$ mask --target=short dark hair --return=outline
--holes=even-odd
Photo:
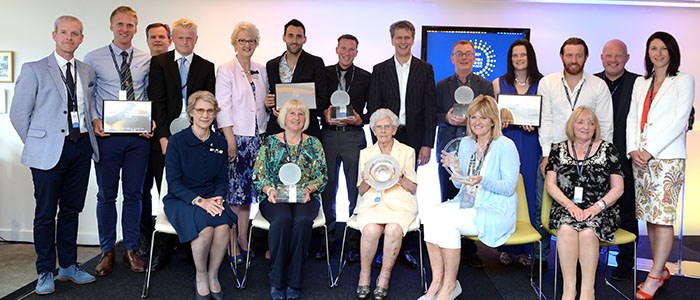
[[[589,52],[588,47],[584,40],[580,38],[576,37],[571,37],[566,40],[562,45],[560,49],[560,55],[563,55],[565,46],[570,45],[582,45],[584,48],[584,52],[586,57],[590,56],[589,55]]]
[[[399,29],[405,29],[411,32],[412,37],[415,37],[415,28],[413,24],[410,21],[406,20],[402,20],[392,23],[390,26],[390,34],[391,38],[393,38],[396,30]]]
[[[648,39],[646,43],[645,60],[645,67],[646,73],[644,77],[646,80],[653,74],[653,65],[649,56],[649,50],[650,44],[654,39],[658,39],[662,41],[666,46],[669,54],[669,64],[667,70],[666,69],[667,76],[676,76],[679,70],[680,63],[681,57],[679,46],[675,38],[670,34],[666,32],[659,31],[652,34]]]
[[[513,57],[512,59],[513,49],[517,46],[523,46],[526,48],[527,58],[527,69],[528,83],[531,85],[540,81],[543,76],[540,72],[538,68],[535,51],[531,43],[526,39],[521,39],[512,43],[508,51],[507,62],[507,72],[505,78],[506,82],[511,85],[514,85],[515,76],[515,72],[513,64]]]
[[[169,25],[163,23],[155,22],[157,23],[152,23],[147,26],[146,29],[146,38],[148,38],[148,31],[151,29],[155,28],[162,27],[166,30],[168,37],[171,37],[171,31]]]
[[[284,32],[286,35],[286,31],[289,26],[301,27],[303,31],[304,37],[305,35],[305,27],[303,24],[303,23],[296,19],[292,19],[284,25]]]
[[[359,42],[358,40],[354,35],[348,34],[343,34],[336,40],[339,42],[341,41],[339,40],[346,39],[351,40],[355,42],[357,46],[358,44],[359,46]]]

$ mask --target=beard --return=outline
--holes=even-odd
[[[579,65],[578,63],[571,63],[565,65],[565,69],[566,73],[573,75],[577,75],[583,72],[584,66],[584,64]]]

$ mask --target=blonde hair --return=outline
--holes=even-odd
[[[284,130],[286,129],[285,122],[287,114],[292,110],[300,110],[304,113],[305,117],[304,124],[302,131],[304,131],[308,128],[310,120],[310,114],[309,110],[307,106],[303,101],[296,99],[292,99],[283,104],[283,105],[280,109],[279,116],[277,119],[279,126]]]
[[[136,20],[136,26],[138,23],[138,17],[136,11],[132,8],[128,6],[120,6],[113,10],[110,16],[110,23],[111,23],[115,16],[120,13],[125,14],[132,17]]]
[[[586,106],[578,106],[572,113],[566,123],[565,128],[565,132],[568,139],[572,141],[575,139],[575,135],[574,126],[577,120],[586,116],[590,116],[595,125],[595,130],[593,136],[593,142],[598,141],[601,135],[601,131],[599,121],[594,111],[590,107]]]
[[[241,32],[245,32],[249,35],[254,36],[255,41],[255,45],[258,45],[260,40],[260,36],[258,28],[252,23],[243,21],[235,25],[234,29],[231,35],[231,44],[235,47],[237,42],[238,36]]]
[[[196,23],[190,19],[182,18],[175,21],[170,25],[173,30],[178,27],[181,28],[188,29],[192,29],[196,32],[198,27]]]
[[[479,95],[472,101],[468,108],[467,113],[467,118],[468,118],[478,112],[480,112],[483,116],[488,118],[492,121],[491,134],[491,139],[496,139],[502,135],[499,116],[499,110],[496,101],[493,97],[486,95]],[[471,131],[470,126],[466,126],[470,137],[476,140],[477,136]]]

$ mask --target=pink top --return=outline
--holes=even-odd
[[[264,133],[270,116],[264,105],[264,99],[269,90],[269,86],[265,66],[251,61],[251,72],[256,73],[252,75],[256,91],[254,97],[250,82],[249,83],[244,70],[237,58],[233,59],[218,67],[216,79],[216,97],[221,110],[217,116],[217,123],[219,128],[228,127],[233,126],[233,131],[235,135],[244,136],[252,136],[256,135],[255,128],[256,119],[259,133]]]

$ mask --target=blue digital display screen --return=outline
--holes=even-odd
[[[436,82],[454,74],[454,67],[450,60],[453,43],[462,40],[469,40],[474,44],[476,60],[473,66],[473,73],[492,81],[507,72],[507,56],[510,45],[515,41],[521,39],[529,39],[530,29],[520,28],[490,28],[434,26],[422,26],[422,44],[421,58],[433,65]]]

